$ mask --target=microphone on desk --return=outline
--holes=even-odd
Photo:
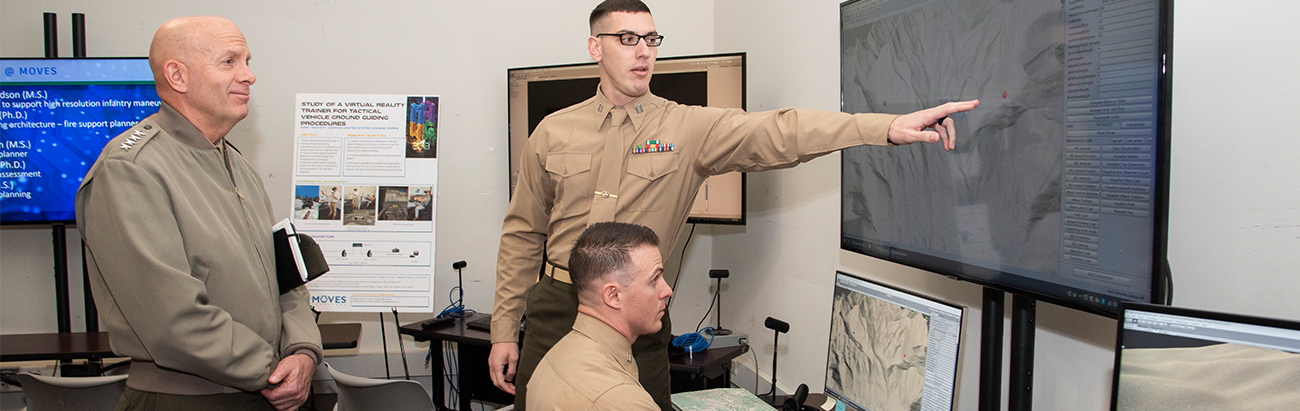
[[[777,365],[778,343],[780,333],[785,333],[789,331],[789,324],[773,317],[768,317],[764,324],[766,328],[771,329],[775,331],[774,338],[774,345],[773,362],[771,378],[771,387],[769,404],[778,405],[776,398]]]
[[[721,288],[721,279],[729,277],[729,270],[725,269],[711,269],[708,274],[709,277],[717,279],[717,287],[714,296],[714,300],[718,306],[717,319],[717,326],[709,333],[714,336],[731,335],[732,331],[721,326],[721,313],[722,309],[720,296]]]
[[[438,327],[455,320],[455,318],[464,317],[464,308],[463,295],[464,295],[462,270],[468,265],[464,260],[452,263],[452,268],[458,271],[458,285],[452,290],[459,292],[457,300],[453,301],[451,305],[436,316],[421,323],[421,328],[426,330]]]
[[[452,263],[452,268],[458,271],[458,283],[457,288],[459,292],[458,299],[456,302],[460,309],[454,316],[464,317],[464,310],[463,293],[464,295],[462,269],[468,265],[464,260]]]

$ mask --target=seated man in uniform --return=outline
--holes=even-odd
[[[529,408],[536,410],[594,409],[626,410],[660,410],[658,406],[638,381],[638,366],[632,355],[632,344],[639,336],[659,332],[671,289],[662,278],[663,270],[657,235],[647,227],[617,222],[603,222],[592,225],[579,237],[570,256],[570,269],[578,300],[578,314],[571,331],[543,357],[529,383],[527,392]]]

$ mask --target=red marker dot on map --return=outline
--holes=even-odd
[[[1002,95],[1002,96],[1004,99],[1007,98],[1008,95],[1007,92],[1004,92]]]

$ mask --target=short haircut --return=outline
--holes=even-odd
[[[627,274],[632,269],[631,250],[644,246],[658,247],[659,239],[651,229],[638,225],[615,222],[601,222],[589,226],[578,238],[569,258],[569,269],[576,293],[581,301],[589,291],[594,291],[605,282],[612,280],[624,285],[629,284],[631,280]],[[611,274],[618,275],[611,279]]]
[[[651,13],[649,8],[640,0],[606,0],[598,5],[592,11],[589,18],[589,25],[593,35],[596,34],[597,26],[600,23],[611,13],[616,12],[637,13],[642,12],[647,13]]]

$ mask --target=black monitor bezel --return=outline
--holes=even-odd
[[[1157,76],[1157,108],[1156,153],[1154,207],[1157,214],[1154,218],[1149,303],[1169,303],[1172,298],[1172,280],[1167,259],[1168,235],[1170,154],[1173,71],[1173,0],[1157,0],[1160,8],[1158,51],[1161,61]],[[876,252],[850,247],[842,230],[840,246],[843,250],[912,267],[1009,293],[1031,297],[1038,300],[1073,309],[1112,318],[1118,318],[1119,312],[1118,306],[1110,306],[1087,303],[997,280],[1006,276],[1021,278],[1021,282],[1041,282],[1047,284],[1044,288],[1054,286],[1069,288],[1063,285],[1027,278],[1014,274],[965,264],[959,261],[930,256],[920,261],[910,258],[896,258],[889,252]],[[845,8],[863,0],[848,0],[840,4],[841,17]],[[985,273],[984,277],[970,275],[963,271]],[[841,112],[844,108],[844,99],[841,93]],[[846,211],[841,207],[841,222]]]
[[[0,57],[0,62],[5,61],[48,61],[55,60],[59,61],[78,60],[142,60],[147,61],[149,57],[131,57],[94,57],[84,58],[62,57]],[[76,222],[75,217],[73,219],[63,220],[23,220],[19,221],[15,220],[0,220],[0,226],[11,227],[16,227],[31,226],[36,227],[60,225],[71,225],[75,226]]]
[[[1187,308],[1164,305],[1130,302],[1120,302],[1116,324],[1116,334],[1115,343],[1113,347],[1114,355],[1110,404],[1109,410],[1117,411],[1118,401],[1118,392],[1124,342],[1125,324],[1124,317],[1128,310],[1141,311],[1164,314],[1207,319],[1212,320],[1294,330],[1300,331],[1300,321],[1273,318]]]
[[[730,53],[717,53],[666,57],[656,58],[656,62],[706,58],[734,57],[739,56],[741,60],[741,109],[747,111],[747,80],[747,73],[748,61],[746,52],[732,52]],[[747,173],[741,172],[741,201],[740,218],[724,218],[688,216],[686,223],[693,224],[738,225],[747,225]],[[549,69],[587,67],[595,67],[597,62],[586,62],[551,65],[507,68],[507,82],[513,72],[519,71]],[[509,134],[511,114],[509,104],[507,104],[507,119],[506,123],[507,135],[507,156],[514,150]],[[513,191],[509,189],[510,179],[509,169],[513,167],[507,160],[508,165],[506,183],[508,198],[513,198]]]
[[[960,374],[962,367],[963,351],[966,328],[967,314],[967,307],[923,293],[888,284],[848,272],[837,270],[832,289],[832,299],[831,315],[833,316],[834,290],[839,287],[838,282],[840,276],[844,276],[858,280],[881,287],[890,289],[922,299],[957,309],[960,313],[957,347],[956,346],[957,356],[955,360],[956,367],[954,368],[952,397],[950,401],[950,409],[956,410],[957,396],[960,385]],[[830,330],[828,327],[827,338],[827,364],[830,360]],[[823,368],[823,375],[827,370]],[[823,381],[825,388],[825,375]]]

